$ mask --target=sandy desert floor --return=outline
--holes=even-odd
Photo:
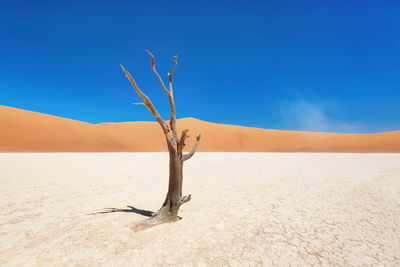
[[[188,266],[221,265],[270,265],[289,266],[321,265],[340,266],[349,265],[400,266],[400,154],[362,154],[252,153],[198,153],[185,165],[184,194],[192,193],[192,200],[181,208],[182,221],[162,225],[135,233],[127,225],[145,218],[146,210],[156,211],[162,203],[167,188],[168,158],[167,153],[2,153],[0,157],[0,265],[10,266],[21,265],[85,266],[108,265],[184,265]],[[138,211],[126,206],[134,206]]]

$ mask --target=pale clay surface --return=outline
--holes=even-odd
[[[176,223],[166,224],[135,233],[126,225],[146,218],[133,212],[119,212],[89,215],[110,208],[125,209],[128,204],[140,209],[156,211],[160,206],[167,190],[168,153],[79,153],[7,154],[0,154],[0,265],[5,266],[99,266],[178,265],[191,266],[220,265],[243,266],[305,266],[312,265],[335,266],[400,266],[400,154],[318,154],[296,153],[291,154],[273,153],[198,153],[184,165],[184,194],[192,193],[192,200],[181,207],[180,215],[184,219]]]

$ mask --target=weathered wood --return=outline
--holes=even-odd
[[[194,154],[200,141],[201,135],[202,134],[198,134],[196,140],[195,144],[193,145],[192,149],[189,153],[185,154],[182,156],[182,160],[185,161],[191,158]]]
[[[177,62],[178,56],[175,56],[174,59],[174,66],[171,72],[169,74],[168,72],[169,86],[169,95],[171,111],[170,121],[170,125],[173,132],[173,136],[175,141],[177,142],[176,120],[176,116],[175,105],[173,95],[172,77],[175,71],[177,66]],[[172,102],[171,100],[172,98]]]
[[[130,81],[136,92],[144,101],[143,103],[138,104],[145,105],[155,118],[160,125],[166,135],[168,136],[168,128],[165,122],[162,118],[159,113],[150,100],[139,88],[135,81],[128,71],[121,65],[122,70],[125,72],[126,76]]]
[[[180,206],[191,200],[191,195],[186,196],[182,196],[183,168],[183,163],[194,155],[196,149],[200,141],[201,134],[197,135],[196,141],[191,151],[187,154],[183,154],[183,150],[185,146],[185,140],[189,137],[187,134],[188,130],[187,129],[183,131],[180,139],[178,140],[176,128],[176,114],[172,83],[172,77],[176,69],[177,63],[177,56],[174,57],[174,66],[172,70],[168,75],[169,85],[169,89],[167,89],[162,79],[159,75],[155,67],[155,58],[147,49],[146,51],[151,57],[151,66],[153,71],[159,80],[161,85],[169,98],[170,109],[171,111],[169,125],[170,123],[170,129],[165,121],[162,118],[148,97],[140,90],[135,81],[129,73],[121,64],[121,66],[127,77],[130,81],[136,92],[143,100],[143,103],[136,103],[134,104],[146,106],[155,118],[161,127],[165,135],[169,153],[169,178],[168,191],[164,202],[160,209],[151,216],[150,218],[132,225],[132,229],[135,231],[139,231],[158,224],[175,221],[179,219],[178,214]],[[172,135],[171,137],[168,130],[172,130]]]
[[[151,57],[152,62],[151,65],[153,71],[159,80],[162,87],[166,93],[168,97],[171,111],[170,120],[170,126],[173,135],[171,141],[175,144],[177,140],[176,127],[175,123],[176,119],[175,103],[174,102],[172,86],[172,77],[177,65],[177,56],[173,57],[175,58],[174,63],[174,67],[172,71],[168,74],[169,84],[169,91],[166,87],[162,79],[158,73],[155,67],[155,59],[151,52],[150,53],[147,49],[146,51]]]

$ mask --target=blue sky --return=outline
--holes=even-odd
[[[277,129],[362,133],[400,130],[400,30],[400,1],[158,1],[12,1],[2,0],[0,6],[0,104],[41,112],[88,122],[154,120],[145,108],[130,103],[140,101],[118,65],[122,64],[133,75],[140,87],[151,99],[166,120],[169,114],[168,100],[150,68],[150,60],[144,49],[148,49],[155,55],[158,70],[165,80],[173,64],[173,55],[179,55],[178,67],[174,77],[174,90],[178,118],[191,117],[213,122]]]

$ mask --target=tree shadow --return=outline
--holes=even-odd
[[[88,215],[102,214],[118,212],[129,212],[139,214],[147,217],[151,217],[152,216],[154,212],[148,210],[138,209],[132,206],[127,206],[128,208],[119,209],[117,208],[105,208],[105,210],[103,211],[92,213],[91,213]]]
[[[154,213],[154,212],[148,210],[138,209],[132,206],[127,205],[128,208],[119,209],[117,208],[103,208],[105,209],[104,211],[96,212],[88,214],[89,215],[104,214],[118,212],[123,212],[134,213],[142,215],[147,217],[151,217]],[[178,216],[178,219],[180,220],[184,219],[182,217]]]

